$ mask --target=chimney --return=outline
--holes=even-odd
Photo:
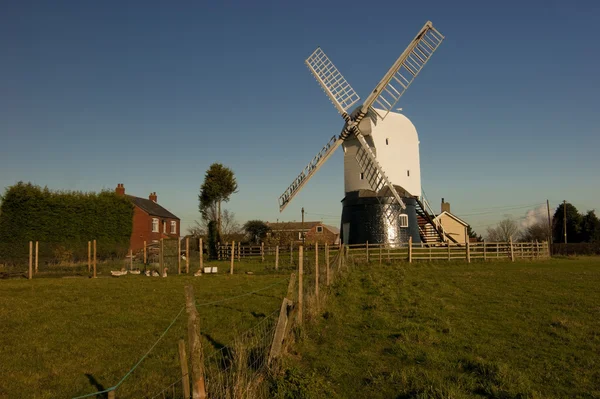
[[[156,203],[157,201],[157,197],[156,192],[151,192],[149,196],[149,200],[150,200]]]
[[[442,198],[441,207],[441,212],[447,211],[446,212],[450,213],[450,203],[444,201],[444,198]]]
[[[125,191],[124,184],[120,183],[121,184],[118,184],[115,190],[116,194],[120,196],[124,196],[125,195]]]

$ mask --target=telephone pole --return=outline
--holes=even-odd
[[[566,200],[563,200],[563,222],[564,238],[564,242],[566,245],[567,241],[567,225],[566,206]]]
[[[547,205],[548,223],[548,232],[549,242],[549,246],[552,245],[553,239],[552,234],[553,236],[552,227],[552,223],[550,213],[549,201],[547,198]]]
[[[304,247],[305,243],[305,239],[304,224],[304,210],[303,206],[301,210],[302,218],[302,223],[301,227],[302,229],[302,244]]]

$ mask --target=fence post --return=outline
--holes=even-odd
[[[381,266],[382,262],[382,252],[383,244],[381,243],[379,243],[379,263]]]
[[[190,347],[190,353],[192,368],[193,399],[205,399],[206,395],[204,375],[203,354],[200,337],[200,330],[198,314],[195,304],[195,300],[193,286],[189,285],[185,287],[186,305],[186,312],[188,315],[188,339]]]
[[[468,240],[466,243],[466,255],[467,263],[469,263],[471,262],[470,249],[470,244]]]
[[[145,240],[144,242],[143,255],[144,263],[146,266],[147,262],[147,245]]]
[[[164,266],[163,261],[164,261],[163,257],[164,253],[163,238],[160,239],[159,258],[159,268],[161,276],[163,275],[163,268]]]
[[[234,255],[235,257],[234,251],[235,245],[235,241],[232,241],[231,248],[231,252],[230,269],[230,274],[232,275],[234,271]]]
[[[97,276],[97,242],[94,238],[93,243],[93,278],[96,278]]]
[[[39,241],[36,241],[35,248],[35,270],[34,268],[36,275],[38,272],[38,265],[39,245]]]
[[[201,273],[203,273],[203,241],[201,237],[199,240],[199,260]]]
[[[129,252],[130,258],[130,271],[133,270],[133,256],[132,249],[130,249],[130,254]]]
[[[261,242],[261,262],[264,262],[264,242]]]
[[[535,258],[538,259],[539,257],[539,244],[537,239],[536,238],[535,245],[536,243],[535,250]]]
[[[294,264],[293,259],[293,244],[294,243],[290,242],[290,265],[293,265]]]
[[[338,248],[338,273],[341,269],[342,263],[342,259],[344,247],[344,244],[340,244],[340,245]]]
[[[181,240],[182,239],[178,238],[178,251],[177,255],[178,263],[178,274],[181,274]]]
[[[179,355],[181,369],[182,375],[182,381],[184,397],[186,399],[190,399],[190,386],[188,366],[188,360],[186,354],[185,340],[180,339],[178,343]]]
[[[330,266],[329,251],[329,247],[327,243],[325,243],[325,250],[326,270],[326,286],[329,286],[330,284]]]
[[[288,298],[292,298],[294,293],[295,283],[296,279],[296,275],[295,273],[291,273],[286,296]]]
[[[449,241],[447,243],[447,253],[448,261],[452,260],[451,259],[451,245]]]
[[[483,249],[484,261],[487,260],[486,249],[486,243],[484,239],[483,244]]]
[[[410,264],[412,261],[412,236],[409,237],[408,255],[408,260]]]
[[[367,239],[366,244],[366,258],[368,264],[370,260],[369,253],[369,243]]]
[[[190,236],[186,237],[186,274],[189,274],[190,253],[189,244],[189,237]]]
[[[511,260],[513,263],[515,259],[514,256],[514,252],[512,238],[511,236],[509,241],[510,245],[510,254]]]
[[[28,279],[32,279],[33,271],[33,242],[31,241],[29,241],[29,264],[28,275]]]
[[[286,329],[288,321],[288,308],[293,304],[290,300],[284,297],[281,305],[280,312],[273,339],[268,359],[268,364],[272,363],[272,360],[280,355],[282,347]]]
[[[238,262],[240,262],[241,258],[241,242],[238,242],[238,249],[237,254]]]
[[[298,249],[299,253],[298,286],[298,312],[297,321],[300,326],[302,324],[303,316],[303,246],[299,245]]]
[[[91,241],[88,241],[88,273],[92,272],[91,271]]]
[[[318,242],[316,242],[315,245],[315,293],[317,305],[317,309],[318,309],[319,301],[319,271],[318,250]]]

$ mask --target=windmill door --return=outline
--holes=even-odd
[[[348,245],[349,243],[349,237],[350,223],[344,223],[342,227],[343,239],[343,244]]]

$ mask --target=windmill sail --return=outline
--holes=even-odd
[[[361,99],[319,46],[305,61],[305,62],[311,72],[328,96],[340,114],[347,120],[347,110]]]
[[[339,139],[334,135],[330,140],[312,160],[302,171],[292,183],[279,198],[279,202],[280,212],[284,210],[285,208],[293,198],[308,181],[342,143],[344,139]]]
[[[445,38],[435,29],[430,21],[428,21],[413,40],[396,61],[366,100],[361,109],[362,113],[366,113],[371,106],[375,104],[384,112],[378,114],[383,120],[390,112],[441,43]]]

